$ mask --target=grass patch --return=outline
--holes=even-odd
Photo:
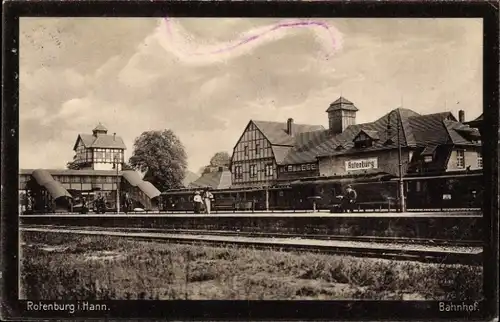
[[[209,247],[138,241],[115,237],[95,236],[86,237],[49,233],[23,232],[21,274],[22,293],[24,298],[35,299],[91,300],[96,299],[228,299],[253,300],[296,299],[411,299],[454,300],[480,300],[482,296],[482,267],[432,264],[307,253],[296,253],[226,247]]]

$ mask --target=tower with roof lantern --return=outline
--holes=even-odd
[[[341,96],[341,97],[332,103],[326,111],[328,114],[329,123],[329,127],[330,131],[336,134],[341,133],[345,130],[348,126],[356,124],[356,113],[358,110],[354,104],[348,100]]]

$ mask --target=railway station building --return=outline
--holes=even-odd
[[[158,207],[157,200],[161,192],[149,182],[143,181],[139,173],[133,170],[123,169],[125,151],[126,147],[122,139],[115,134],[111,135],[107,134],[108,130],[100,123],[93,129],[92,134],[78,134],[73,149],[75,153],[73,161],[68,164],[68,169],[21,169],[19,175],[19,187],[22,207],[26,210],[27,195],[31,196],[32,210],[36,212],[55,211],[59,212],[71,210],[72,206],[77,206],[84,196],[91,203],[95,198],[97,194],[103,195],[106,200],[108,211],[119,211],[122,196],[127,192],[133,202],[134,207],[153,210]]]
[[[458,120],[450,111],[423,115],[408,109],[397,108],[370,123],[356,124],[356,115],[360,109],[344,97],[340,97],[330,105],[326,111],[329,125],[327,129],[320,125],[295,124],[291,118],[284,122],[250,121],[234,147],[231,163],[233,187],[239,188],[259,186],[294,185],[304,186],[304,196],[321,194],[317,191],[321,183],[364,182],[376,181],[385,183],[379,189],[388,189],[387,194],[399,199],[398,181],[404,181],[402,190],[408,203],[418,198],[419,203],[435,204],[452,195],[455,200],[458,196],[474,198],[478,197],[481,186],[482,165],[481,138],[477,128],[465,124],[465,112],[460,110]],[[277,203],[284,193],[269,191],[265,198]],[[453,182],[456,178],[462,180],[460,185]]]

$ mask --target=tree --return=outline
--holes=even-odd
[[[133,156],[129,160],[131,166],[135,169],[145,173],[144,180],[149,181],[160,190],[165,190],[179,188],[183,187],[183,181],[187,167],[187,157],[184,146],[178,137],[170,129],[160,131],[151,131],[143,132],[139,137],[135,139]]]
[[[216,167],[223,166],[229,166],[230,160],[230,156],[228,152],[222,151],[223,152],[218,152],[214,154],[210,161],[210,166]]]
[[[210,161],[209,165],[202,167],[199,171],[200,175],[206,172],[209,168],[222,167],[229,167],[230,161],[230,156],[228,152],[222,151],[214,154],[210,160]]]
[[[133,170],[135,169],[129,164],[130,163],[125,162],[122,165],[122,171]]]
[[[81,168],[74,162],[76,161],[69,161],[71,162],[67,162],[66,167],[67,169],[74,170],[78,170]]]

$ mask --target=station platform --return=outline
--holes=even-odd
[[[38,214],[20,215],[21,218],[53,217],[57,218],[60,217],[91,218],[98,217],[100,218],[105,217],[109,218],[113,217],[120,218],[145,218],[152,217],[157,218],[161,217],[178,218],[189,218],[193,217],[198,218],[210,217],[211,218],[216,217],[227,218],[236,217],[240,218],[245,217],[255,218],[268,217],[320,217],[337,218],[374,217],[391,217],[389,218],[401,217],[482,217],[482,211],[445,211],[399,212],[364,212],[342,213],[331,213],[327,211],[311,212],[297,212],[285,211],[281,212],[275,211],[269,211],[265,212],[233,212],[202,214],[171,212],[162,212],[124,213],[87,214],[73,213],[44,213]]]

